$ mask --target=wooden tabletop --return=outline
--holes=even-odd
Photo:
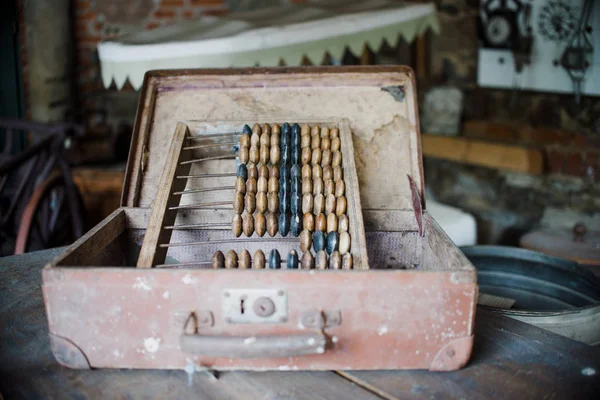
[[[205,373],[187,374],[183,371],[103,370],[71,370],[56,364],[49,347],[47,325],[41,290],[40,270],[44,264],[60,253],[60,249],[55,249],[0,259],[0,393],[5,399],[20,398],[110,398],[289,399],[345,399],[472,398],[494,398],[521,399],[600,398],[600,350],[481,309],[477,311],[473,357],[468,366],[460,371],[435,373],[424,371],[274,372],[222,372],[217,379]]]

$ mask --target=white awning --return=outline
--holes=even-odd
[[[278,66],[283,59],[286,65],[299,65],[304,55],[315,64],[320,64],[326,51],[335,59],[340,60],[347,46],[354,54],[361,54],[365,43],[376,51],[385,39],[390,45],[395,46],[399,37],[409,42],[430,28],[437,33],[439,25],[434,4],[413,4],[382,0],[344,0],[332,3],[311,2],[302,4],[289,4],[247,12],[232,13],[225,17],[215,17],[209,16],[163,28],[126,35],[116,40],[101,42],[98,47],[104,86],[109,87],[113,81],[120,90],[128,79],[136,90],[142,85],[144,74],[149,70],[166,69],[271,66]]]

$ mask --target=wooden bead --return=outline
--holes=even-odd
[[[248,168],[246,165],[242,164],[240,164],[237,169],[237,175],[238,177],[242,177],[245,180],[249,179],[248,178],[249,173]]]
[[[279,179],[280,175],[280,171],[278,166],[276,165],[270,165],[269,168],[269,176],[272,177]]]
[[[324,270],[327,268],[327,257],[326,252],[322,250],[316,253],[315,264],[315,269]]]
[[[258,179],[257,184],[257,192],[261,192],[266,193],[268,188],[268,180],[264,176],[260,176]]]
[[[322,151],[321,160],[321,164],[323,167],[331,165],[332,155],[330,150],[328,149]]]
[[[279,193],[277,192],[269,192],[267,196],[268,204],[268,208],[269,212],[274,213],[276,213],[279,209]]]
[[[242,231],[242,219],[241,215],[237,214],[234,214],[232,218],[232,232],[235,237],[239,237],[241,235]]]
[[[337,198],[336,210],[336,214],[339,218],[339,216],[346,213],[347,209],[347,201],[345,197],[343,196],[341,196]]]
[[[327,231],[328,233],[332,232],[336,232],[338,229],[338,220],[337,216],[333,213],[331,213],[327,215]]]
[[[240,147],[247,147],[249,148],[251,144],[250,139],[250,135],[246,133],[245,133],[240,136]]]
[[[311,136],[319,135],[320,131],[320,129],[319,125],[314,125],[311,130]]]
[[[281,128],[279,124],[272,124],[271,129],[271,133],[273,134],[275,133],[280,134],[281,132]]]
[[[301,261],[301,268],[304,269],[314,269],[315,265],[314,257],[310,251],[308,251],[303,254]]]
[[[271,140],[270,138],[270,134],[264,133],[264,131],[260,138],[260,143],[261,153],[262,155],[262,149],[264,146],[267,150],[267,155],[268,157],[268,152]]]
[[[300,234],[300,249],[304,252],[310,251],[312,244],[312,235],[310,231],[306,229],[304,229]]]
[[[271,193],[277,193],[279,190],[279,180],[277,177],[273,176],[271,176],[268,181],[268,192]]]
[[[271,163],[276,164],[278,164],[280,161],[281,154],[279,145],[275,145],[277,146],[271,146],[270,151],[270,156],[269,158]]]
[[[245,196],[245,211],[246,211],[251,214],[256,210],[256,199],[255,194],[251,192],[247,192]]]
[[[267,179],[268,179],[270,175],[269,168],[266,163],[260,163],[258,167],[258,178],[263,177],[264,177]]]
[[[246,179],[255,178],[253,179],[258,179],[258,169],[255,163],[249,163],[247,166],[247,175]]]
[[[334,213],[336,209],[336,197],[332,194],[330,194],[326,197],[325,202],[325,214],[328,215]]]
[[[240,176],[239,175],[236,179],[235,187],[235,191],[240,193],[245,194],[246,192],[246,183],[244,179]]]
[[[265,267],[265,256],[262,250],[258,249],[255,253],[253,259],[253,261],[252,265],[254,269],[264,269]]]
[[[266,229],[266,219],[263,213],[264,212],[258,212],[254,217],[254,227],[257,234],[260,237],[264,236]]]
[[[242,216],[243,224],[242,226],[244,235],[248,237],[251,237],[254,232],[254,218],[251,212],[245,212]]]
[[[267,231],[269,235],[269,236],[274,237],[278,231],[278,221],[277,214],[273,212],[272,212],[267,215],[266,220]]]
[[[271,132],[271,127],[270,125],[265,123],[261,127],[263,135],[265,133],[270,134]]]
[[[302,193],[305,194],[312,193],[313,189],[313,187],[312,180],[309,178],[303,178],[302,181]]]
[[[313,195],[316,196],[323,193],[324,187],[323,179],[319,178],[315,178],[314,180],[313,178]]]
[[[287,260],[287,266],[286,264],[287,269],[298,269],[298,256],[297,252],[293,249],[289,252]]]
[[[313,198],[312,193],[305,193],[302,198],[302,212],[305,213],[312,213],[313,209]]]
[[[336,151],[332,153],[332,159],[331,163],[332,167],[336,167],[341,166],[342,162],[342,155],[340,151]]]
[[[312,177],[312,167],[309,165],[304,165],[302,168],[301,172],[301,176],[303,180],[306,179],[311,179]]]
[[[212,259],[212,268],[215,269],[220,269],[224,268],[225,258],[224,254],[220,251],[216,251],[213,256]]]
[[[304,165],[310,164],[312,156],[312,150],[309,148],[311,147],[303,147],[301,153],[301,164]]]
[[[339,136],[339,131],[337,127],[335,127],[331,129],[329,133],[329,137],[332,139],[340,137]]]
[[[249,147],[241,146],[238,155],[241,164],[247,164],[249,161]]]
[[[349,230],[349,220],[346,214],[343,214],[338,217],[338,233],[348,232]]]
[[[237,268],[238,264],[238,258],[237,253],[233,250],[229,250],[226,255],[225,258],[225,268],[228,269],[233,269]]]
[[[323,177],[323,171],[321,166],[317,164],[314,164],[312,168],[312,179],[321,178]]]
[[[326,229],[327,222],[326,220],[326,216],[322,213],[316,215],[315,220],[315,231],[325,231]]]
[[[335,189],[334,194],[336,197],[340,197],[344,195],[345,191],[345,184],[343,180],[337,180],[335,184]]]
[[[329,165],[325,165],[327,166],[323,166],[323,180],[325,181],[329,180],[333,180],[333,170],[331,166]]]
[[[310,126],[306,123],[304,123],[301,127],[301,135],[310,135]]]
[[[270,146],[271,148],[280,146],[280,133],[277,133],[273,132],[270,137]]]
[[[274,249],[270,251],[269,262],[269,269],[280,269],[281,267],[281,258],[279,253],[278,250]]]
[[[311,158],[311,162],[313,165],[322,163],[321,162],[321,156],[322,156],[320,148],[317,148],[312,150]]]
[[[335,192],[335,184],[332,179],[324,179],[324,196],[326,197]]]
[[[257,193],[257,180],[254,178],[248,178],[248,180],[246,182],[246,193],[250,193],[254,194]]]
[[[250,162],[257,163],[258,163],[260,159],[260,155],[259,148],[256,146],[251,146],[249,152],[249,158]]]
[[[260,125],[257,123],[255,123],[252,127],[252,133],[258,133],[260,135],[262,132]]]
[[[263,192],[259,192],[256,196],[256,210],[261,213],[263,213],[267,210],[268,206],[268,204],[267,193]]]
[[[341,269],[342,265],[342,258],[340,252],[336,251],[335,251],[330,255],[329,260],[329,269],[334,269],[336,270]]]
[[[305,230],[309,230],[310,232],[314,231],[314,227],[315,223],[314,218],[314,214],[311,213],[313,212],[307,212],[303,214],[303,227]]]
[[[329,138],[329,128],[326,126],[322,126],[320,130],[320,137],[323,138]]]
[[[325,201],[323,194],[317,194],[314,198],[313,203],[314,201],[313,209],[313,213],[316,214],[322,213],[324,212],[325,204],[324,205]]]
[[[341,143],[339,138],[337,137],[331,139],[331,151],[336,152],[334,151],[339,151],[341,147]]]
[[[321,143],[321,138],[317,135],[315,135],[311,137],[311,150],[320,149]]]
[[[313,246],[313,247],[316,253],[317,252],[325,249],[326,243],[326,238],[325,234],[321,231],[315,231],[312,238]]]
[[[311,147],[311,139],[310,134],[302,134],[301,137],[301,147],[302,149]]]
[[[239,214],[243,213],[244,207],[244,194],[238,191],[236,191],[234,195],[233,206],[234,213]]]
[[[279,215],[278,224],[279,232],[282,237],[283,237],[287,236],[290,230],[290,215],[286,213],[282,213]]]
[[[260,134],[256,132],[253,132],[250,139],[250,145],[251,149],[253,147],[259,148],[258,147],[260,144]]]
[[[333,180],[335,181],[339,181],[343,180],[343,170],[341,166],[337,166],[333,168]]]
[[[247,269],[251,268],[251,256],[248,250],[244,249],[239,255],[238,260],[238,268],[241,269]]]
[[[353,258],[351,254],[349,253],[347,253],[343,255],[342,260],[342,269],[346,270],[350,270],[353,269]]]
[[[338,250],[339,242],[339,234],[336,232],[331,232],[327,234],[327,238],[326,249],[328,254],[332,254],[334,251]]]
[[[349,252],[351,244],[351,238],[348,232],[342,232],[339,236],[339,252],[343,255]]]
[[[300,234],[302,230],[302,220],[300,215],[298,214],[292,214],[290,218],[290,232],[291,232],[293,236],[298,237]]]
[[[321,138],[321,150],[329,150],[330,148],[331,142],[329,138],[327,137],[323,138]]]

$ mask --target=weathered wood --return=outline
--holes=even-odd
[[[158,264],[164,263],[168,249],[160,246],[160,244],[169,242],[173,230],[164,229],[165,226],[174,224],[178,211],[169,208],[178,206],[181,196],[172,193],[184,191],[187,181],[182,179],[175,179],[179,175],[188,175],[191,165],[185,162],[190,158],[190,151],[182,151],[189,132],[185,124],[179,122],[173,136],[167,159],[167,164],[160,179],[159,190],[156,197],[137,264],[137,268],[150,268]]]

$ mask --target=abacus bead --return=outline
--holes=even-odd
[[[279,179],[280,175],[280,171],[278,166],[276,165],[270,165],[269,168],[269,176],[272,177]]]
[[[290,208],[291,196],[290,192],[280,190],[279,197],[279,211],[282,213],[286,213],[290,211]]]
[[[328,149],[322,151],[321,160],[321,164],[323,167],[331,165],[331,159],[332,155],[330,150]]]
[[[260,144],[260,134],[256,132],[253,132],[250,139],[250,147],[258,147]]]
[[[256,146],[251,146],[249,152],[249,161],[255,163],[257,163],[260,159],[260,155],[259,148]]]
[[[252,132],[252,130],[249,125],[245,124],[242,129],[242,131],[245,135],[246,134],[250,135]]]
[[[268,188],[268,181],[266,177],[262,176],[261,175],[258,179],[257,184],[257,192],[262,192],[266,193]]]
[[[292,177],[291,180],[291,192],[301,194],[302,192],[302,182],[300,178],[301,177]]]
[[[270,137],[270,146],[273,147],[279,147],[280,145],[280,134],[278,131],[277,133],[273,132]]]
[[[243,213],[244,207],[244,194],[238,191],[236,191],[234,195],[233,206],[234,213],[239,214]]]
[[[339,243],[339,234],[336,232],[331,232],[327,234],[327,238],[326,249],[328,254],[331,254],[338,249]]]
[[[261,163],[266,164],[269,162],[270,154],[270,150],[268,145],[261,145],[260,149],[259,158],[261,162]]]
[[[333,180],[335,181],[339,181],[343,180],[343,171],[341,166],[337,166],[333,168]]]
[[[349,220],[346,214],[343,214],[338,217],[338,231],[340,234],[344,232],[348,232],[349,228]]]
[[[268,179],[269,177],[269,169],[267,165],[265,164],[260,164],[258,168],[258,177],[264,177]]]
[[[287,266],[286,264],[287,269],[298,269],[298,256],[297,252],[293,249],[289,252],[287,260]]]
[[[333,170],[331,166],[330,165],[326,165],[324,166],[323,167],[323,179],[324,181],[329,180],[333,180]]]
[[[331,165],[334,167],[341,166],[342,162],[342,156],[340,151],[336,151],[332,153],[332,158]]]
[[[292,191],[290,195],[290,211],[295,214],[301,214],[302,212],[302,198],[300,193]]]
[[[249,269],[251,266],[251,257],[249,252],[245,248],[239,255],[238,264],[238,268],[241,269]]]
[[[290,219],[290,232],[291,232],[293,236],[298,237],[302,230],[302,220],[299,214],[292,214],[291,218]]]
[[[312,156],[312,150],[308,147],[303,147],[301,153],[301,157],[300,161],[302,165],[310,164]]]
[[[268,202],[267,193],[263,192],[259,192],[256,196],[256,210],[261,213],[263,213],[267,210],[268,206]]]
[[[302,168],[302,179],[311,179],[312,177],[312,167],[309,165],[304,165]]]
[[[291,156],[290,163],[293,164],[300,164],[301,162],[301,151],[300,147],[293,146],[291,149]]]
[[[238,177],[242,177],[245,180],[249,179],[248,178],[248,169],[246,165],[244,164],[240,164],[238,167],[237,171],[237,175]]]
[[[334,269],[336,270],[341,269],[342,265],[342,259],[341,254],[337,251],[335,251],[330,255],[329,260],[329,269]]]
[[[326,126],[322,126],[320,130],[320,134],[321,138],[329,138],[329,128]]]
[[[255,163],[249,163],[247,166],[247,174],[246,179],[252,178],[257,179],[258,177],[258,171],[257,167]]]
[[[312,213],[313,209],[313,197],[311,193],[306,193],[303,195],[302,202],[302,209],[303,213]]]
[[[212,259],[212,268],[215,269],[219,269],[224,268],[225,257],[221,251],[216,251],[213,256]]]
[[[280,154],[280,148],[278,145],[274,146],[272,145],[270,149],[270,161],[275,164],[278,164],[280,161],[281,152]]]
[[[225,258],[225,268],[228,269],[233,269],[237,268],[238,264],[238,258],[237,253],[233,250],[229,250],[226,255]]]
[[[321,158],[322,154],[320,149],[318,148],[312,150],[311,159],[311,163],[314,164],[312,165],[321,163]]]
[[[271,193],[277,193],[279,190],[279,180],[277,177],[273,176],[271,176],[268,181],[268,192]]]
[[[310,135],[310,126],[306,123],[304,123],[301,127],[301,135]]]
[[[264,215],[263,212],[258,212],[254,217],[254,222],[255,230],[258,236],[261,237],[265,234],[266,228],[266,220]]]
[[[336,197],[339,197],[344,195],[345,191],[345,184],[343,180],[337,180],[335,184],[335,189],[334,193]]]
[[[281,213],[279,217],[278,224],[279,232],[283,237],[287,236],[290,230],[290,215],[287,213]]]
[[[324,196],[329,196],[329,195],[334,193],[335,189],[335,184],[332,179],[324,179]]]
[[[338,220],[337,216],[333,213],[327,215],[327,231],[328,233],[335,232],[338,230]]]
[[[269,269],[280,269],[281,267],[281,258],[279,253],[278,250],[274,249],[270,251],[269,262]]]
[[[326,221],[326,216],[322,213],[318,214],[317,214],[315,218],[315,231],[325,231],[327,222]]]
[[[279,124],[272,124],[271,129],[271,133],[274,134],[276,134],[275,133],[279,135],[281,132],[281,128]]]
[[[325,202],[323,194],[319,194],[315,196],[314,197],[313,203],[314,201],[313,209],[313,213],[316,214],[323,213],[324,211]]]
[[[323,171],[321,166],[317,164],[314,164],[312,168],[312,179],[321,178],[323,177]]]
[[[297,178],[301,178],[301,166],[296,163],[297,164],[293,164],[290,169],[290,175],[291,179]]]
[[[315,269],[323,270],[327,268],[327,256],[323,250],[320,251],[316,253],[315,264]]]
[[[241,215],[237,214],[234,214],[232,218],[232,232],[235,237],[239,237],[241,235],[242,231],[242,219]]]
[[[262,250],[258,249],[255,253],[253,258],[253,262],[252,264],[254,269],[264,269],[265,267],[265,256]]]
[[[288,166],[282,165],[280,169],[280,186],[282,186],[284,182],[288,183],[290,179],[290,170]]]
[[[287,166],[290,165],[291,161],[291,146],[283,143],[282,142],[281,149],[280,163]]]
[[[310,148],[311,144],[311,138],[309,134],[302,134],[301,137],[301,148]]]
[[[342,260],[342,269],[348,270],[353,269],[353,258],[351,254],[349,253],[347,253],[343,255]]]
[[[269,212],[274,213],[278,211],[279,207],[279,196],[278,192],[269,192],[267,196],[268,204],[268,208]]]
[[[300,147],[301,141],[301,137],[300,139],[301,134],[299,125],[295,123],[292,127],[291,134],[291,143],[293,147]]]
[[[318,125],[314,125],[311,130],[311,136],[319,135],[320,131],[320,127]]]
[[[245,236],[250,237],[251,237],[254,232],[254,219],[253,215],[249,212],[245,212],[242,216],[243,224],[243,231]]]
[[[327,137],[321,139],[321,149],[324,150],[328,150],[330,149],[330,145],[331,143],[329,138]]]
[[[300,249],[304,252],[310,251],[312,244],[312,235],[310,231],[306,229],[304,229],[300,234]]]
[[[310,251],[308,251],[303,254],[301,261],[301,265],[302,269],[314,269],[314,257]]]
[[[314,216],[311,212],[307,212],[303,214],[303,228],[311,232],[314,231]]]
[[[282,126],[282,133],[291,132],[291,128],[289,124],[290,123],[285,122]]]
[[[334,213],[334,212],[336,208],[336,198],[333,194],[329,194],[326,198],[325,203],[325,214],[328,215]]]
[[[313,195],[316,196],[323,193],[324,186],[323,179],[319,178],[314,178],[313,181]]]
[[[331,139],[331,147],[330,145],[331,151],[339,151],[341,146],[340,146],[341,144],[340,139],[337,137]]]
[[[321,142],[321,138],[317,135],[313,135],[311,139],[311,149],[315,150],[316,149],[320,149]]]
[[[335,127],[330,130],[329,135],[331,139],[340,137],[339,136],[339,131],[337,127]]]
[[[238,154],[240,161],[241,164],[247,164],[249,161],[249,147],[243,146],[241,146]]]
[[[306,178],[302,179],[302,193],[305,194],[312,194],[313,189],[312,180],[309,178]]]
[[[345,197],[343,196],[341,196],[337,198],[336,211],[336,215],[339,216],[346,213],[347,207],[347,201]]]
[[[349,252],[351,244],[351,238],[348,232],[342,232],[339,236],[339,252],[343,255]]]
[[[271,133],[270,135],[270,130],[269,128],[269,132],[265,131],[264,127],[260,139],[260,145],[262,146],[264,145],[269,146],[270,144],[271,138],[270,140]]]
[[[288,123],[284,123],[281,133],[281,145],[290,145],[291,143],[291,130]]]
[[[247,192],[245,196],[245,210],[251,214],[256,210],[256,198],[254,193],[250,192]]]
[[[256,133],[255,132],[259,134],[262,132],[261,129],[260,125],[258,123],[254,123],[256,124],[253,124],[252,129],[252,133]]]
[[[275,236],[278,230],[278,221],[277,214],[273,212],[272,212],[267,215],[266,220],[267,231],[269,235],[271,237]]]
[[[246,193],[251,193],[255,194],[257,191],[257,180],[254,178],[248,178],[248,180],[246,182]]]
[[[312,238],[313,246],[315,253],[324,249],[326,244],[326,239],[325,234],[321,231],[315,231]]]
[[[263,124],[261,128],[262,128],[262,133],[264,134],[265,132],[269,134],[271,133],[271,127],[270,125],[265,123],[266,124]]]

